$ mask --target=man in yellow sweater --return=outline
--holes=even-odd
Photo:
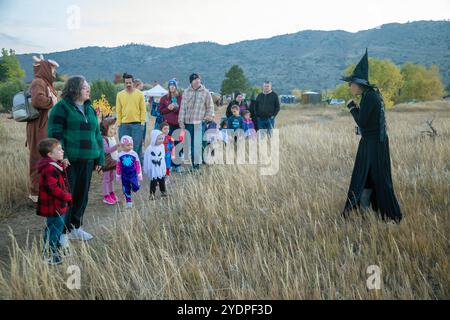
[[[119,128],[119,139],[125,135],[131,136],[133,139],[133,149],[139,156],[142,164],[142,147],[144,136],[143,138],[144,127],[146,119],[146,112],[145,99],[143,93],[139,90],[134,88],[133,83],[133,76],[126,73],[123,76],[125,87],[126,88],[117,94],[116,101],[117,125]]]

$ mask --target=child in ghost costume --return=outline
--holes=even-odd
[[[167,196],[165,182],[166,170],[164,141],[164,135],[162,131],[154,129],[151,133],[151,142],[145,152],[144,157],[144,172],[150,180],[150,195],[151,199],[154,199],[157,185],[159,184],[160,191],[163,197]]]

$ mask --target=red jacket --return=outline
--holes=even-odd
[[[169,110],[168,107],[172,102],[169,98],[169,94],[167,94],[160,99],[160,106],[159,106],[161,114],[163,115],[165,123],[166,122],[172,126],[178,126],[178,116],[180,109],[182,96],[178,94],[177,98],[178,108],[173,110]]]
[[[72,202],[72,198],[70,190],[66,171],[61,161],[55,161],[48,157],[45,157],[38,162],[38,171],[40,175],[39,184],[39,197],[37,205],[37,215],[48,217],[52,217],[65,214]]]

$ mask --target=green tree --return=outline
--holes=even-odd
[[[403,78],[399,67],[389,60],[381,60],[370,58],[369,61],[369,82],[377,86],[383,95],[385,101],[386,107],[392,107],[394,103],[399,91],[403,84]],[[349,90],[347,82],[337,86],[333,93],[334,98],[349,100],[352,96]],[[351,75],[356,65],[349,65],[345,71],[345,75]]]
[[[257,95],[262,92],[262,91],[261,87],[257,86],[253,86],[253,87],[248,88],[246,92],[246,100],[250,100],[252,96],[253,95],[256,100]]]
[[[119,92],[125,89],[124,83],[119,83],[114,85],[117,93],[118,92]]]
[[[20,80],[16,79],[17,80],[7,81],[9,82],[0,83],[0,103],[1,107],[0,109],[2,112],[9,111],[12,109],[13,98],[15,94],[26,89],[26,85]]]
[[[340,84],[336,86],[335,90],[333,90],[331,94],[332,98],[343,99],[346,101],[351,100],[349,99],[354,98],[350,92],[349,88],[347,83],[343,83],[345,84]]]
[[[426,101],[441,99],[445,94],[444,86],[440,76],[438,67],[434,65],[428,68],[422,65],[415,64],[408,62],[402,66],[401,73],[404,80],[403,86],[401,88],[400,95],[397,100],[400,102],[405,102],[413,100]]]
[[[233,65],[225,75],[225,78],[222,83],[221,90],[222,95],[232,94],[236,91],[245,92],[248,90],[249,85],[248,81],[245,76],[242,68],[237,65]]]
[[[19,61],[16,56],[14,50],[10,49],[9,51],[3,47],[2,52],[2,56],[0,62],[0,82],[5,82],[23,79],[25,76],[25,71],[21,67]]]
[[[54,81],[53,84],[53,86],[56,91],[60,91],[61,92],[63,90],[65,82],[59,81]]]
[[[117,92],[116,86],[112,83],[106,80],[94,80],[91,84],[91,100],[96,100],[101,98],[102,94],[104,94],[107,100],[111,106],[114,106],[116,102],[116,95],[118,91]]]

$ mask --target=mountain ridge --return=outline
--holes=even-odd
[[[365,49],[369,47],[369,56],[380,59],[390,59],[399,66],[408,61],[429,66],[435,63],[440,69],[441,75],[446,85],[450,82],[450,21],[419,21],[406,23],[389,23],[376,28],[354,32],[339,30],[330,31],[308,30],[256,40],[247,40],[225,45],[206,41],[179,45],[169,48],[163,48],[140,44],[129,44],[113,47],[92,46],[45,54],[46,58],[57,60],[61,66],[58,71],[61,74],[83,74],[88,80],[105,79],[112,81],[115,73],[127,72],[147,82],[156,80],[162,83],[175,76],[184,88],[188,85],[188,77],[193,72],[197,72],[201,75],[206,86],[214,91],[218,92],[225,73],[233,64],[238,64],[243,70],[252,85],[259,85],[266,79],[273,81],[275,91],[279,93],[288,93],[295,88],[320,90],[334,88],[347,64],[356,63],[363,54]],[[26,73],[26,81],[32,81],[32,54],[19,54],[18,58]]]

